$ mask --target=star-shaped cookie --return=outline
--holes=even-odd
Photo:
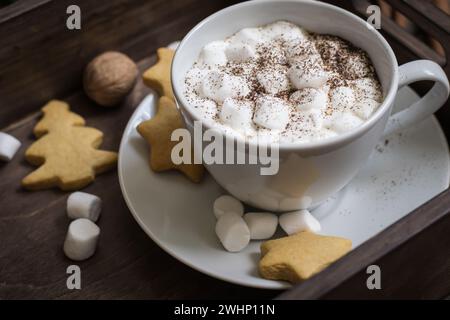
[[[163,95],[159,100],[157,113],[152,119],[142,122],[137,128],[140,135],[145,138],[148,143],[151,147],[149,163],[152,170],[157,172],[175,169],[180,171],[186,175],[192,182],[200,182],[204,172],[204,167],[199,164],[194,164],[193,159],[193,152],[191,152],[191,164],[184,163],[177,165],[172,162],[171,154],[173,147],[179,143],[178,141],[171,141],[171,135],[174,130],[180,128],[184,128],[184,124],[173,100]]]
[[[305,280],[309,278],[340,258],[350,251],[352,245],[350,240],[338,237],[326,236],[319,235],[309,232],[301,232],[294,235],[264,242],[261,246],[261,259],[259,265],[259,272],[263,278],[275,280],[286,280],[295,283]]]
[[[157,63],[145,71],[143,75],[143,80],[146,85],[156,90],[160,96],[166,96],[172,98],[173,94],[171,83],[171,78],[170,73],[171,65],[174,54],[174,50],[167,48],[159,48],[157,51],[158,60]]]

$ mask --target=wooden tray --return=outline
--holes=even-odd
[[[240,287],[211,278],[187,267],[163,252],[136,224],[122,199],[116,173],[112,172],[101,176],[85,190],[97,194],[104,200],[103,217],[100,222],[102,233],[98,253],[91,259],[79,264],[82,271],[82,290],[69,291],[66,287],[66,267],[72,263],[64,257],[61,249],[68,223],[65,213],[66,193],[55,190],[28,192],[20,188],[20,180],[33,169],[24,161],[23,152],[34,140],[32,129],[40,115],[39,109],[48,99],[59,98],[69,102],[74,111],[86,117],[88,124],[105,131],[104,148],[117,150],[123,129],[137,104],[149,92],[140,81],[120,108],[102,109],[86,98],[81,89],[81,73],[86,63],[99,52],[111,49],[123,51],[139,62],[141,71],[155,62],[154,52],[157,48],[179,39],[202,18],[237,1],[177,0],[144,0],[76,1],[82,11],[82,31],[66,30],[66,8],[73,2],[65,0],[20,0],[0,10],[0,128],[22,140],[23,146],[12,162],[0,166],[0,299],[47,298],[108,298],[151,299],[216,298],[377,298],[441,298],[450,292],[450,213],[450,191],[446,191],[354,250],[347,256],[311,279],[284,293]],[[392,3],[448,45],[448,22],[439,23],[441,16],[420,1],[392,1]],[[401,31],[390,28],[386,34],[401,63],[430,55],[430,51],[410,50]],[[377,263],[383,270],[383,290],[368,291],[366,287],[366,266]],[[437,114],[446,134],[450,133],[449,103]],[[362,12],[363,4],[357,0],[354,8],[350,2],[333,1],[347,9]],[[440,60],[431,54],[433,58],[448,68],[445,57]],[[406,3],[415,4],[419,10]]]

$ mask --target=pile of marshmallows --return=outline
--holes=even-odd
[[[101,210],[101,199],[97,196],[82,192],[74,192],[67,198],[67,214],[70,219],[74,219],[70,224],[68,229],[63,248],[65,255],[72,260],[79,261],[85,260],[92,256],[95,252],[100,234],[100,229],[95,223],[99,218]]]
[[[329,74],[324,68],[321,56],[311,41],[306,38],[302,29],[292,24],[280,21],[261,28],[247,28],[243,29],[225,41],[214,41],[208,44],[202,49],[198,65],[189,71],[194,78],[202,79],[194,91],[211,103],[221,105],[219,116],[222,123],[245,134],[251,132],[254,124],[269,130],[284,130],[289,122],[290,104],[295,105],[299,111],[308,112],[316,126],[327,128],[339,134],[361,124],[380,105],[377,101],[379,94],[372,78],[366,78],[354,80],[356,91],[344,85],[331,90],[327,85]],[[274,43],[270,50],[275,53],[269,59],[281,60],[277,63],[271,63],[269,68],[260,70],[256,66],[256,77],[259,83],[265,90],[266,94],[259,96],[255,102],[243,99],[251,92],[250,86],[245,77],[231,74],[218,68],[228,68],[228,61],[245,66],[256,64],[257,53],[254,47],[265,42],[269,43],[280,38],[286,41],[286,53]],[[323,120],[322,111],[327,108],[328,103],[337,111],[336,116],[343,118],[335,122],[330,115]],[[275,95],[292,87],[297,90],[289,98],[289,103]],[[309,55],[299,55],[299,47],[309,47]],[[356,65],[362,70],[365,66],[364,61],[352,60],[352,65]],[[364,91],[364,99],[360,101],[357,91]],[[354,112],[345,112],[347,106],[355,106]],[[292,65],[288,68],[282,65],[287,59]],[[256,104],[254,114],[252,104]]]
[[[234,252],[238,252],[242,250],[249,244],[250,240],[262,240],[271,238],[275,233],[279,222],[282,229],[289,235],[303,231],[307,231],[316,233],[321,230],[321,224],[307,210],[303,210],[286,213],[279,216],[275,214],[267,212],[249,212],[244,214],[244,206],[240,201],[229,195],[223,195],[215,200],[213,207],[217,221],[215,229],[217,235],[223,246],[227,251]]]

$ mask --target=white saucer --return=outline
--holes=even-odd
[[[124,132],[120,148],[118,169],[121,188],[125,199],[134,217],[145,232],[162,248],[171,255],[194,269],[214,277],[234,283],[258,288],[281,289],[290,287],[289,283],[266,280],[259,277],[257,270],[260,242],[254,241],[246,249],[239,253],[229,253],[223,249],[214,232],[215,218],[212,209],[212,203],[223,191],[209,175],[200,185],[189,182],[186,178],[177,172],[153,173],[148,166],[148,147],[135,129],[140,122],[149,118],[154,114],[156,97],[150,94],[140,104],[131,118]],[[360,173],[345,189],[313,212],[321,221],[324,234],[341,236],[351,239],[356,247],[408,213],[446,189],[449,184],[449,153],[446,139],[436,119],[431,117],[412,129],[388,138],[388,142],[382,141],[372,155],[370,160]],[[397,107],[405,106],[419,98],[410,88],[405,88],[399,93]]]

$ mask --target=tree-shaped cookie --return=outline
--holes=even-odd
[[[39,139],[28,148],[25,154],[26,158],[31,164],[41,166],[22,180],[22,185],[28,189],[35,190],[49,188],[56,186],[63,190],[74,190],[82,188],[94,180],[95,174],[103,172],[114,167],[117,161],[117,153],[108,151],[98,150],[103,138],[103,133],[97,129],[85,127],[85,120],[77,114],[70,112],[68,103],[56,100],[52,100],[42,108],[44,116],[37,124],[34,129],[35,136]]]

